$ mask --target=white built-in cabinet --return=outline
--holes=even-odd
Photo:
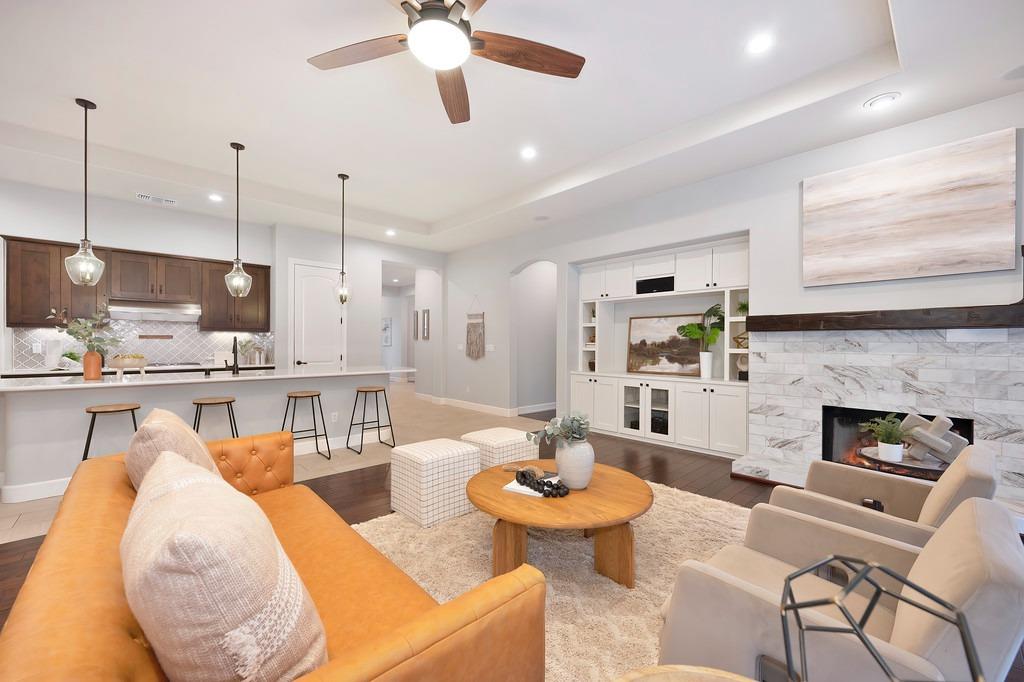
[[[710,401],[709,406],[709,449],[737,455],[745,455],[747,450],[747,414],[748,410],[747,391],[746,387],[719,385],[709,388]]]
[[[675,290],[680,292],[711,288],[730,288],[747,287],[749,279],[748,272],[749,248],[746,243],[729,243],[720,245],[677,253],[675,257]]]
[[[649,381],[642,379],[624,379],[619,381],[618,432],[659,441],[673,442],[673,415],[675,400],[673,385],[667,382]]]
[[[589,416],[592,428],[604,431],[615,432],[617,427],[618,381],[614,379],[605,377],[587,377],[573,374],[571,389],[571,408],[573,412],[579,412]]]
[[[582,269],[580,276],[581,300],[595,300],[603,298],[623,298],[635,295],[635,288],[632,262],[622,262]]]
[[[680,383],[675,387],[676,395],[675,430],[676,441],[681,445],[697,448],[709,448],[709,400],[708,385],[693,383]]]

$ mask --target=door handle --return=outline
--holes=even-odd
[[[301,361],[302,360],[298,360],[294,363],[298,366],[309,364],[309,363]]]
[[[150,286],[150,292],[151,294],[154,293],[154,286],[152,283]]]

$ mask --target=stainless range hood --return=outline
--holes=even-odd
[[[201,307],[196,304],[183,304],[156,302],[145,302],[111,301],[108,308],[110,318],[117,320],[171,321],[180,322],[198,322],[201,312]]]

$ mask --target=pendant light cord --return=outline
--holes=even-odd
[[[239,175],[240,177],[239,165],[240,149],[236,147],[236,233],[236,260],[240,259],[240,246],[239,248],[240,238],[239,218],[240,210],[240,186]]]
[[[341,252],[341,257],[342,275],[345,276],[345,222],[346,200],[346,186],[347,178],[342,177],[342,229]]]
[[[84,159],[83,166],[84,170],[83,193],[83,211],[84,233],[84,240],[88,241],[88,108],[83,107],[84,117],[84,140],[83,145],[84,153],[83,155]]]

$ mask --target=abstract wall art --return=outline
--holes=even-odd
[[[1015,269],[1016,262],[1016,130],[1008,129],[803,180],[803,284],[807,287]]]

